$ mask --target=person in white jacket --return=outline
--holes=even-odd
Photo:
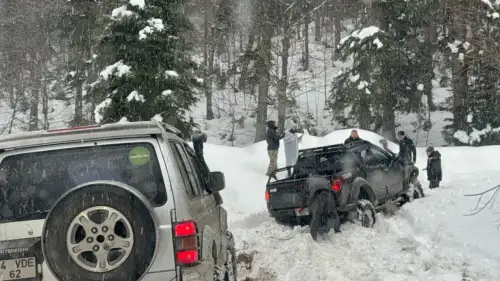
[[[286,165],[288,168],[288,176],[291,176],[291,166],[295,165],[296,161],[298,157],[298,153],[299,149],[298,145],[299,139],[297,136],[298,129],[297,125],[293,122],[290,122],[289,128],[288,129],[285,133],[284,142],[285,156],[286,160]]]

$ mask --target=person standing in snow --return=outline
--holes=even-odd
[[[298,128],[296,124],[292,121],[290,125],[288,130],[285,132],[284,143],[286,162],[287,169],[289,178],[291,175],[291,166],[294,166],[296,162],[298,155],[298,149],[299,151],[298,144],[299,140],[297,136]]]
[[[283,137],[278,134],[277,130],[278,128],[274,119],[266,122],[267,128],[266,135],[267,147],[269,159],[269,164],[266,175],[277,179],[275,172],[277,169],[277,162],[278,152],[280,144],[280,139]]]
[[[428,158],[426,170],[427,170],[427,177],[430,182],[429,188],[431,189],[439,187],[440,182],[442,179],[441,156],[441,154],[431,146],[426,149],[426,151]]]
[[[348,138],[344,141],[344,145],[350,144],[356,141],[358,141],[362,139],[360,138],[358,133],[357,130],[352,130],[351,133],[350,137]]]
[[[416,161],[416,148],[413,141],[409,138],[406,136],[404,131],[400,131],[397,133],[397,137],[399,141],[399,152],[396,158],[404,164],[407,164],[411,162],[415,163]]]

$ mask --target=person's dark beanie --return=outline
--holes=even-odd
[[[405,136],[405,132],[403,131],[398,131],[397,135],[400,136]]]
[[[429,146],[426,150],[426,152],[428,152],[429,153],[434,151],[434,147],[433,146]]]

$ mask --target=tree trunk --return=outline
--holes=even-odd
[[[251,89],[247,89],[248,87],[249,75],[248,68],[250,63],[253,59],[253,49],[255,42],[255,38],[258,27],[259,21],[259,15],[257,13],[253,13],[253,22],[251,23],[251,27],[249,31],[247,44],[245,52],[243,58],[241,58],[241,74],[239,79],[238,88],[244,91],[244,93],[253,95],[253,91]],[[249,87],[253,89],[253,86]]]
[[[330,34],[334,32],[334,19],[335,13],[334,15],[335,7],[335,1],[337,0],[333,0],[328,7],[325,12],[327,13],[327,17],[328,19],[325,24],[326,24],[326,30],[328,34]]]
[[[395,119],[396,121],[395,110],[396,104],[397,102],[395,98],[390,95],[385,95],[385,98],[383,102],[382,109],[383,110],[382,117],[382,128],[381,135],[390,140],[393,141],[396,139],[396,124]]]
[[[261,21],[260,30],[261,38],[259,46],[259,57],[257,63],[257,75],[259,83],[258,96],[258,103],[256,129],[255,142],[265,140],[266,136],[266,129],[267,113],[270,76],[271,60],[272,56],[271,52],[272,44],[272,26],[269,14],[270,3],[268,2],[273,0],[263,0],[261,3],[261,14],[263,18]]]
[[[278,83],[278,125],[281,132],[285,132],[285,118],[287,106],[287,99],[286,92],[288,84],[288,64],[290,44],[290,38],[292,35],[290,28],[289,18],[285,16],[283,24],[283,37],[282,42],[281,65],[281,77]]]
[[[41,82],[41,73],[38,61],[32,61],[32,67],[30,73],[30,77],[32,82],[31,95],[30,104],[29,125],[28,129],[31,131],[38,130],[38,110],[40,94]]]
[[[315,42],[320,42],[321,40],[321,13],[322,9],[316,8],[314,13],[315,19]]]
[[[424,66],[426,69],[426,73],[424,77],[424,93],[427,97],[427,104],[428,110],[433,111],[436,107],[433,101],[432,84],[432,79],[434,79],[434,63],[433,58],[436,47],[437,41],[437,25],[435,21],[431,21],[430,25],[426,29],[426,51],[424,55]]]
[[[467,127],[467,106],[466,102],[467,96],[468,68],[467,60],[461,61],[456,53],[452,62],[452,78],[453,100],[453,106],[452,110],[453,118],[453,128],[454,132],[461,130],[466,131]],[[452,38],[465,42],[466,38],[466,26],[463,22],[463,18],[459,17],[459,13],[453,13]]]
[[[342,28],[342,13],[340,0],[334,0],[335,6],[334,4],[334,9],[335,13],[334,15],[334,19],[335,35],[334,33],[335,39],[334,37],[335,46],[334,50],[340,44]],[[333,58],[334,60],[338,60],[339,58],[339,53],[335,51]]]
[[[43,121],[44,119],[43,125],[43,129],[48,131],[49,127],[49,116],[48,118],[49,110],[49,93],[47,79],[45,76],[43,80],[42,97],[42,103]],[[76,105],[75,108],[76,110]]]
[[[208,10],[209,10],[209,0],[205,0],[204,3],[204,84],[206,103],[206,119],[210,120],[214,119],[214,115],[212,105],[212,82],[211,77],[213,74],[213,65],[210,65],[210,61],[214,61],[209,59],[209,56],[213,56],[213,50],[212,52],[213,47],[210,41],[210,34]]]
[[[372,123],[372,117],[370,105],[369,101],[366,95],[361,95],[360,98],[358,117],[359,123],[359,128],[366,130],[370,130],[370,126]],[[370,81],[371,77],[371,71],[372,67],[371,62],[371,58],[369,54],[367,54],[360,58],[361,71],[360,74],[361,79],[365,81]],[[375,25],[380,17],[378,13],[378,10],[369,3],[368,4],[369,16],[368,20],[370,25]]]
[[[83,81],[78,81],[77,85],[76,86],[75,105],[74,118],[74,124],[75,126],[82,125],[83,119]],[[81,77],[77,79],[81,80]]]
[[[305,13],[304,20],[304,44],[303,63],[303,69],[304,71],[309,69],[309,30],[310,14],[309,5],[306,3],[304,6],[304,15]]]

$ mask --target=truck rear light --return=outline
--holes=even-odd
[[[173,228],[174,239],[174,243],[176,262],[177,265],[191,265],[197,263],[199,260],[199,240],[197,228],[195,223],[191,221],[183,221],[175,224]]]
[[[265,200],[268,201],[269,201],[270,197],[270,194],[267,190],[265,193]]]
[[[333,191],[338,192],[341,190],[342,186],[342,180],[338,179],[336,179],[332,181],[331,188]]]

